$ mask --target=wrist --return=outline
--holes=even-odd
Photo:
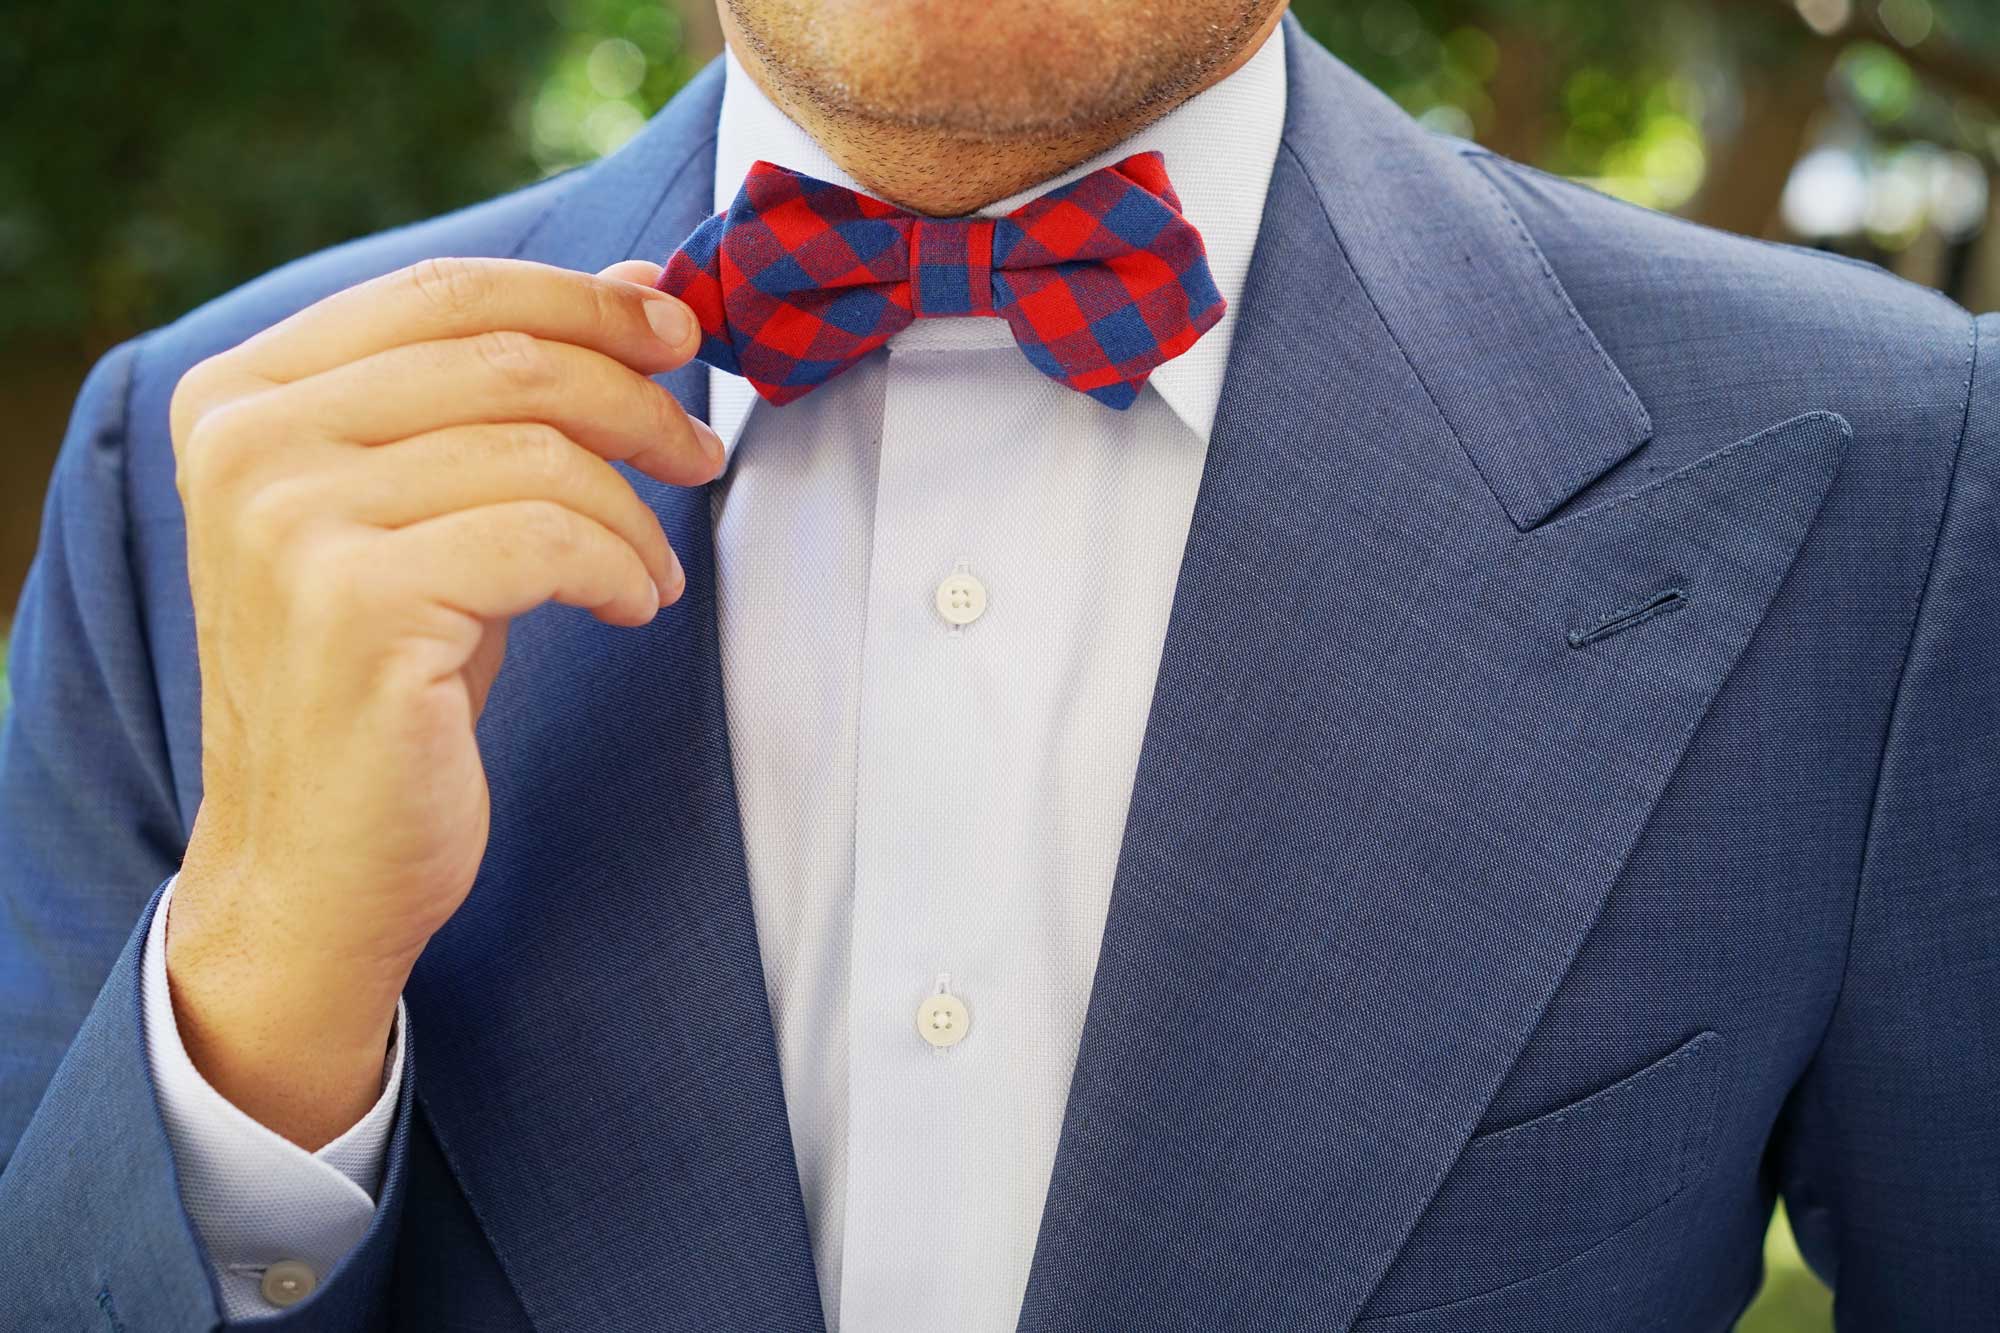
[[[218,1093],[253,1119],[309,1151],[316,1151],[362,1118],[378,1099],[399,997],[409,967],[349,961],[272,931],[257,939],[237,921],[221,940],[194,924],[204,914],[192,911],[184,921],[179,883],[168,906],[165,961],[175,1023],[191,1063]]]

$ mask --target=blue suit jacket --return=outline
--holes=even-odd
[[[1290,25],[1290,112],[1184,558],[1021,1327],[1025,1330],[1724,1330],[1754,1291],[1773,1196],[1781,1191],[1848,1329],[1971,1330],[2000,1316],[2000,327],[1869,267],[1721,235],[1624,205],[1423,131]],[[307,1328],[812,1330],[822,1325],[746,880],[719,675],[708,495],[629,475],[685,558],[688,594],[646,629],[616,629],[556,606],[523,617],[479,730],[495,801],[491,846],[469,904],[428,949],[409,986],[411,1065],[378,1222],[342,1270],[273,1326]],[[13,647],[16,708],[0,749],[0,1206],[0,1319],[8,1328],[171,1330],[217,1327],[217,1297],[183,1213],[139,1038],[136,962],[151,892],[175,869],[201,794],[196,662],[166,402],[183,369],[326,293],[428,255],[518,255],[581,269],[669,251],[709,209],[719,73],[711,67],[615,157],[501,200],[298,262],[107,356],[88,382],[60,457]],[[705,409],[704,371],[665,377],[692,410]]]

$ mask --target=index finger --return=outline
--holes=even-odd
[[[593,349],[649,376],[682,366],[699,347],[700,335],[694,316],[680,300],[649,286],[523,260],[484,258],[430,258],[335,293],[247,339],[230,354],[242,371],[275,384],[296,381],[398,346],[507,330]]]

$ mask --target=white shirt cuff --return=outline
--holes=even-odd
[[[276,1263],[304,1264],[317,1284],[359,1242],[372,1220],[403,1073],[404,1007],[399,999],[380,1097],[363,1118],[338,1138],[311,1154],[253,1119],[217,1092],[193,1065],[180,1038],[172,1006],[166,963],[166,932],[174,882],[168,882],[156,910],[142,956],[142,1020],[155,1091],[177,1169],[183,1204],[219,1282],[225,1316],[232,1320],[271,1314],[280,1307],[262,1294],[265,1270]]]

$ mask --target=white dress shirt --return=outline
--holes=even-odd
[[[1017,1321],[1058,1140],[1183,548],[1285,111],[1284,48],[1277,32],[1238,71],[1100,157],[980,212],[988,217],[1133,152],[1160,150],[1188,217],[1200,230],[1228,312],[1189,352],[1159,368],[1132,408],[1115,412],[1033,370],[998,319],[920,320],[855,368],[782,410],[761,402],[743,379],[710,371],[710,416],[731,454],[714,494],[721,664],[752,899],[816,1268],[830,1330],[1011,1330]],[[282,1257],[321,1276],[366,1227],[402,1072],[396,1052],[377,1106],[342,1140],[311,1155],[266,1131],[213,1093],[187,1061],[171,1017],[156,925],[144,1001],[150,1056],[190,1215],[219,1274],[231,1317],[268,1313],[262,1270]],[[720,212],[757,158],[858,188],[730,57],[720,117],[714,201]]]

